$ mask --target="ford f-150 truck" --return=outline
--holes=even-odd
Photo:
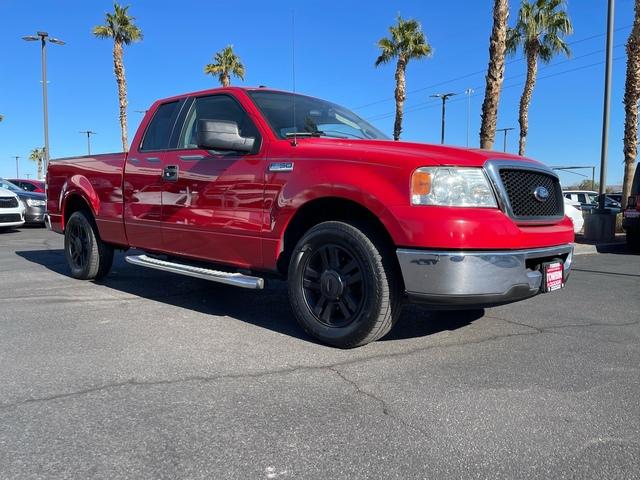
[[[97,279],[109,273],[115,249],[137,248],[145,253],[125,257],[132,264],[248,288],[263,289],[265,278],[286,277],[292,309],[303,329],[324,343],[344,348],[360,346],[386,335],[397,319],[403,302],[420,302],[438,309],[473,309],[517,301],[563,287],[571,269],[573,226],[564,213],[562,191],[556,174],[539,162],[503,153],[394,141],[347,109],[316,98],[269,89],[229,87],[182,95],[156,102],[145,115],[128,152],[52,160],[47,173],[49,227],[65,236],[64,247],[73,278]]]

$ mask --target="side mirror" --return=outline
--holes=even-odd
[[[251,152],[254,146],[255,138],[240,137],[238,125],[235,121],[200,119],[197,126],[197,142],[198,148],[209,150],[216,150],[246,152]]]

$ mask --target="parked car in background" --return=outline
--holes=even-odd
[[[46,195],[42,193],[28,192],[15,185],[7,180],[0,178],[0,187],[16,194],[19,199],[24,205],[25,210],[24,215],[24,223],[32,225],[40,225],[44,226],[46,207]]]
[[[564,197],[570,200],[575,201],[580,203],[583,209],[583,210],[587,211],[591,209],[596,208],[597,204],[598,192],[585,190],[564,190],[563,193]]]
[[[622,192],[617,192],[615,193],[608,193],[607,196],[611,199],[615,201],[619,204],[621,205],[622,203]]]
[[[4,230],[6,228],[20,226],[24,223],[24,213],[25,209],[23,204],[14,192],[8,189],[0,188],[0,230]]]
[[[10,182],[22,189],[29,192],[41,193],[45,194],[45,185],[44,181],[29,179],[6,179]]]
[[[583,230],[584,220],[581,205],[579,202],[564,197],[564,206],[565,214],[572,220],[574,228],[574,233],[578,233]]]
[[[563,193],[564,197],[571,200],[576,201],[580,203],[583,211],[589,212],[594,209],[598,208],[600,195],[599,197],[598,192],[585,190],[565,190]],[[605,194],[605,207],[611,210],[615,213],[619,213],[621,208],[620,202],[613,199],[609,194]]]
[[[623,228],[626,232],[626,238],[628,249],[633,252],[640,253],[640,168],[636,168],[632,185],[626,208],[623,212],[623,220],[622,224]]]

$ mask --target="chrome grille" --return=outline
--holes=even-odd
[[[18,207],[18,202],[17,198],[13,197],[0,197],[0,208],[14,208]]]
[[[530,220],[560,218],[564,215],[564,208],[561,187],[557,177],[538,171],[519,169],[501,168],[499,173],[509,204],[512,216],[520,220]],[[544,201],[539,201],[534,195],[534,191],[539,187],[545,187],[549,193],[549,197]]]

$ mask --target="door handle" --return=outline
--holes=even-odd
[[[178,175],[179,169],[177,165],[168,165],[163,168],[163,180],[168,181],[174,182],[178,180]]]

